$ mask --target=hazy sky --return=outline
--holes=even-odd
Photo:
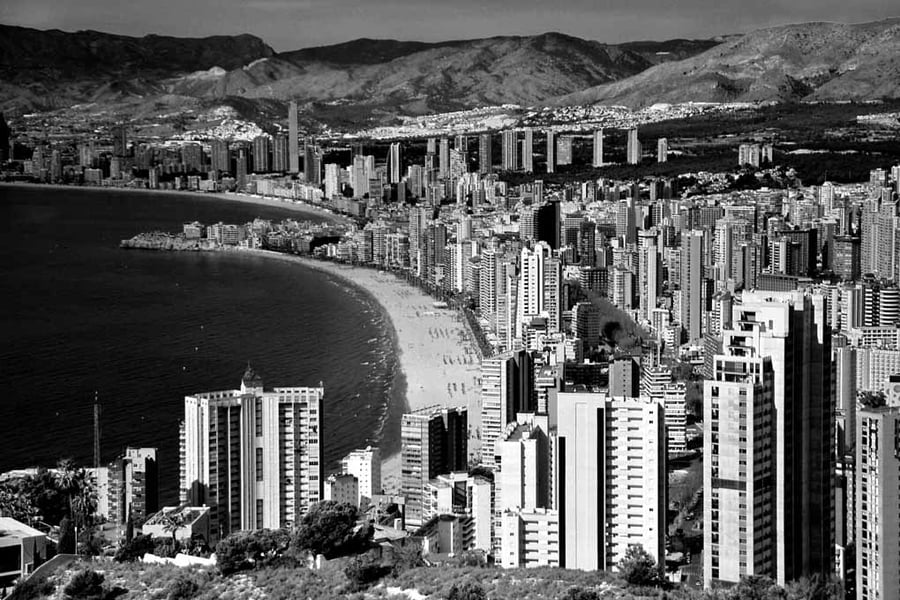
[[[437,3],[420,0],[0,0],[0,23],[46,29],[55,28],[70,31],[89,29],[129,35],[157,34],[196,37],[247,32],[259,36],[279,51],[335,43],[362,37],[434,41],[557,31],[610,43],[639,40],[660,40],[681,37],[698,38],[787,23],[811,21],[863,22],[900,15],[896,0],[443,0]]]

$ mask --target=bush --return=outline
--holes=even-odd
[[[191,600],[197,597],[208,581],[202,573],[198,574],[189,572],[187,573],[180,573],[175,579],[171,580],[166,589],[166,600]]]
[[[102,600],[104,596],[104,591],[103,586],[104,580],[104,576],[91,569],[86,569],[76,573],[64,589],[65,595],[73,600]]]
[[[139,535],[130,541],[126,541],[120,545],[113,559],[118,562],[132,562],[140,559],[147,553],[155,553],[156,548],[156,544],[150,535]]]
[[[16,584],[11,593],[6,600],[31,600],[51,595],[55,591],[55,587],[51,582],[46,579],[37,579],[33,578],[21,580]]]
[[[487,597],[484,588],[477,582],[470,580],[466,580],[458,584],[455,584],[451,587],[447,596],[447,600],[486,600]]]
[[[264,530],[236,532],[230,535],[219,542],[216,548],[218,566],[222,574],[226,575],[243,570],[253,569],[278,564],[285,561],[292,562],[290,555],[291,536],[284,530]]]
[[[371,555],[367,554],[366,555],[356,556],[349,559],[345,568],[344,573],[350,584],[350,591],[355,592],[360,591],[366,588],[391,572],[391,568],[382,565],[379,560]]]
[[[599,597],[595,591],[586,589],[578,586],[573,586],[567,590],[565,594],[561,598],[561,600],[598,600]]]

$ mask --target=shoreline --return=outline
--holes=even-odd
[[[478,425],[480,362],[476,348],[463,316],[456,310],[434,308],[432,304],[435,300],[417,288],[385,271],[330,262],[265,250],[241,248],[234,252],[292,263],[333,276],[368,293],[384,311],[390,325],[393,346],[397,354],[397,369],[394,374],[387,413],[381,435],[383,487],[387,493],[400,492],[400,426],[402,414],[435,405],[446,407],[467,407],[470,431],[475,431]]]
[[[278,208],[293,212],[317,216],[334,223],[345,224],[349,222],[349,218],[303,202],[290,200],[257,196],[233,192],[204,192],[188,190],[169,190],[140,188],[89,186],[58,184],[0,181],[0,187],[27,189],[69,190],[107,192],[134,193],[152,195],[185,196],[210,200],[227,201],[273,208]]]

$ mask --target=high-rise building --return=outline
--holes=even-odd
[[[737,362],[732,356],[771,360],[773,374],[772,397],[772,432],[765,436],[771,449],[772,471],[772,501],[770,506],[753,504],[755,510],[768,511],[773,517],[771,576],[780,584],[803,577],[828,576],[834,569],[833,479],[834,475],[834,399],[832,388],[831,334],[824,297],[805,295],[801,292],[745,292],[740,302],[733,305],[732,326],[723,333],[724,369]],[[739,555],[727,558],[720,554],[719,578],[715,576],[710,563],[707,581],[740,575],[740,565],[724,564]],[[735,489],[707,478],[704,497],[712,502],[714,489]],[[726,412],[719,422],[728,421],[727,427],[734,427],[736,415]],[[738,442],[751,443],[738,429]],[[728,469],[745,466],[739,464],[729,464]],[[714,394],[708,383],[706,393]],[[719,436],[719,449],[725,438]],[[717,465],[712,457],[709,466]]]
[[[479,173],[483,174],[487,174],[491,173],[492,167],[492,137],[490,133],[484,133],[479,136]]]
[[[663,408],[659,403],[646,398],[621,399],[608,397],[601,393],[564,392],[557,395],[557,489],[560,535],[560,568],[587,570],[610,570],[616,568],[631,545],[640,545],[657,561],[663,561],[667,509],[666,454]]]
[[[633,128],[628,130],[627,147],[627,163],[633,165],[640,164],[642,157],[642,146],[640,141],[639,141],[637,128]]]
[[[543,317],[547,319],[547,332],[558,332],[561,328],[562,302],[562,265],[558,259],[553,258],[550,246],[544,242],[538,242],[533,249],[523,248],[520,255],[520,266],[516,310],[516,338],[522,338],[524,323],[535,317]]]
[[[593,135],[593,167],[599,168],[604,166],[604,149],[603,145],[604,139],[604,133],[602,128],[595,131]]]
[[[379,449],[369,446],[364,449],[355,449],[341,460],[342,473],[352,475],[358,480],[358,506],[371,501],[375,495],[382,493],[381,472],[381,455]]]
[[[321,185],[321,154],[320,149],[313,138],[310,138],[305,141],[304,148],[304,175],[306,182],[316,186]]]
[[[394,184],[399,184],[401,180],[402,167],[401,162],[401,148],[399,142],[390,143],[388,158],[389,183]]]
[[[680,286],[681,308],[680,318],[681,324],[687,334],[688,341],[698,340],[702,334],[703,294],[703,249],[705,232],[701,230],[692,230],[682,234]]]
[[[546,167],[547,173],[551,173],[555,172],[556,160],[556,137],[555,132],[551,130],[546,130]]]
[[[568,135],[564,135],[557,138],[556,149],[556,165],[571,165],[573,157],[573,137]]]
[[[265,391],[261,377],[249,365],[242,378],[240,389],[196,394],[185,397],[185,417],[182,433],[181,487],[183,500],[194,506],[210,506],[211,534],[216,540],[238,530],[268,528],[289,528],[295,526],[310,506],[322,500],[324,475],[322,414],[324,387],[283,387]]]
[[[432,406],[404,414],[401,421],[401,481],[402,493],[406,500],[406,525],[420,527],[423,523],[423,491],[426,483],[440,474],[467,470],[467,412],[465,408],[444,408]]]
[[[663,163],[667,162],[668,152],[668,143],[666,138],[659,138],[657,145],[657,163]]]
[[[856,587],[858,600],[883,600],[900,597],[900,408],[896,407],[863,408],[858,413],[856,436],[856,473],[855,478],[856,504]]]
[[[272,169],[273,171],[282,173],[288,171],[289,163],[288,157],[289,155],[287,138],[282,134],[276,134],[273,139],[272,146]]]
[[[252,171],[255,173],[264,173],[270,171],[269,151],[270,141],[268,135],[261,135],[253,138],[252,149]]]
[[[507,130],[502,133],[502,167],[504,171],[515,171],[519,168],[518,151],[518,133],[514,130]]]
[[[439,151],[439,177],[444,180],[450,176],[450,158],[449,139],[443,136],[440,140]]]
[[[213,139],[210,145],[211,148],[210,152],[211,170],[218,173],[225,173],[227,174],[232,172],[229,144],[224,140],[220,139]]]
[[[509,352],[483,360],[481,367],[481,416],[482,464],[493,467],[496,461],[495,444],[500,438],[508,423],[515,421],[517,413],[533,412],[533,362],[530,354],[523,350]]]
[[[741,332],[733,332],[724,346],[730,353],[714,357],[714,379],[705,381],[704,396],[704,543],[703,577],[705,588],[727,582],[736,582],[750,575],[775,577],[775,539],[777,535],[773,480],[775,464],[772,440],[774,432],[774,376],[771,359],[760,355],[750,341],[748,347],[734,346],[728,342],[742,343]]]
[[[534,170],[533,165],[533,129],[529,127],[524,129],[524,143],[522,157],[522,166],[524,171],[531,174]]]
[[[124,524],[128,521],[129,514],[137,522],[143,522],[151,515],[159,510],[159,474],[156,448],[139,448],[129,447],[108,465],[108,488],[107,497],[108,501],[107,516],[111,523]]]
[[[299,149],[298,110],[296,102],[292,101],[289,103],[288,114],[289,127],[288,138],[288,143],[289,159],[288,172],[291,174],[297,174],[300,172]]]

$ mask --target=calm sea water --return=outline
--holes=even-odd
[[[96,392],[102,405],[102,456],[108,461],[127,444],[159,448],[162,501],[175,502],[178,483],[178,426],[186,393],[237,388],[248,361],[261,372],[267,387],[325,383],[325,453],[331,467],[352,448],[379,441],[388,414],[396,366],[387,319],[371,296],[328,275],[295,265],[238,254],[169,253],[119,250],[118,241],[147,230],[178,230],[185,220],[245,222],[257,217],[276,219],[299,216],[288,211],[211,198],[66,189],[59,190],[0,187],[0,214],[2,218],[0,361],[5,390],[0,397],[0,471],[36,465],[51,465],[62,456],[90,464],[93,451],[93,399]]]

